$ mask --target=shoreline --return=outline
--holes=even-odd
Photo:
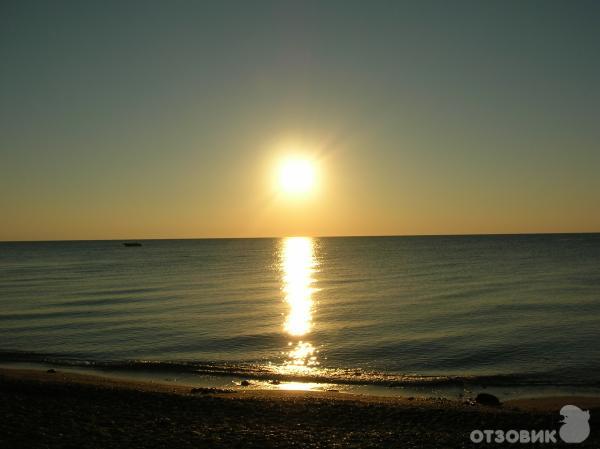
[[[136,380],[96,374],[65,371],[58,369],[29,369],[0,367],[0,379],[31,382],[37,382],[41,384],[88,385],[99,388],[130,390],[153,393],[163,393],[187,396],[194,395],[193,390],[207,394],[237,399],[242,398],[285,398],[289,395],[310,398],[317,398],[326,397],[333,400],[368,402],[374,403],[411,404],[431,405],[435,403],[443,403],[457,407],[470,407],[474,406],[487,411],[488,407],[472,404],[465,400],[436,397],[420,397],[396,395],[392,396],[384,396],[347,392],[336,390],[271,389],[240,387],[236,388],[206,387],[147,380]],[[557,396],[533,397],[513,399],[502,401],[502,408],[548,412],[553,411],[565,404],[575,403],[580,404],[580,408],[600,408],[600,396],[561,395]]]
[[[0,444],[10,448],[27,447],[162,447],[170,444],[176,447],[325,447],[454,447],[473,446],[469,439],[470,430],[479,429],[518,429],[557,428],[560,406],[567,404],[575,404],[591,412],[592,433],[586,442],[577,447],[598,447],[600,440],[598,421],[600,414],[600,397],[563,397],[508,400],[498,408],[439,398],[380,397],[327,391],[235,390],[200,388],[194,391],[186,386],[154,382],[132,381],[70,372],[0,368],[0,386],[2,417],[0,428]]]
[[[429,376],[434,380],[423,381],[427,376],[401,384],[379,381],[373,382],[368,379],[350,379],[350,382],[331,377],[296,376],[292,374],[266,373],[255,374],[251,372],[228,372],[220,370],[212,373],[195,370],[184,371],[168,367],[160,370],[146,369],[138,367],[127,369],[117,367],[68,365],[50,362],[4,361],[0,363],[0,370],[42,372],[52,369],[64,374],[79,375],[129,383],[151,384],[187,388],[205,388],[275,391],[338,392],[351,395],[395,398],[410,397],[425,399],[439,398],[454,401],[473,401],[478,393],[487,393],[495,395],[503,402],[538,400],[547,400],[558,397],[600,398],[600,387],[592,387],[545,384],[533,385],[488,382],[487,378],[472,380],[467,376],[453,376],[436,382],[437,376]],[[249,386],[239,385],[248,380]]]

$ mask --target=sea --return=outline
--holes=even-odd
[[[348,393],[469,398],[483,389],[506,398],[566,394],[598,394],[600,390],[600,234],[539,234],[522,235],[228,239],[140,240],[141,246],[125,246],[123,241],[0,242],[0,366],[47,368],[178,384],[241,388],[336,390]]]

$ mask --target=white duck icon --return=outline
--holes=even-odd
[[[566,405],[561,408],[560,413],[563,416],[562,425],[559,431],[560,436],[563,441],[567,443],[581,443],[590,435],[590,427],[588,422],[590,418],[589,411],[582,411],[579,407],[572,405]]]

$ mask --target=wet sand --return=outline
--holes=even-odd
[[[600,398],[568,397],[507,401],[498,408],[442,399],[421,399],[362,396],[330,392],[280,391],[252,390],[232,391],[201,389],[193,393],[189,387],[147,382],[124,381],[82,374],[15,369],[0,369],[0,447],[13,448],[201,448],[205,447],[230,448],[308,447],[313,448],[337,447],[342,448],[443,448],[478,447],[470,441],[469,435],[473,429],[556,429],[560,428],[558,411],[564,404],[574,404],[590,411],[591,435],[582,445],[545,444],[538,447],[600,447]],[[479,447],[502,447],[498,444],[480,444]]]

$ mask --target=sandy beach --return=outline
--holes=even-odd
[[[218,448],[309,447],[367,447],[438,448],[475,447],[469,436],[473,429],[559,429],[559,408],[565,404],[575,404],[591,411],[591,433],[588,439],[577,447],[598,447],[600,443],[598,420],[600,413],[599,398],[569,397],[506,401],[499,408],[442,399],[389,398],[344,394],[333,392],[269,391],[250,390],[230,392],[222,390],[201,389],[193,393],[190,388],[165,384],[123,381],[91,375],[16,369],[1,369],[0,382],[2,418],[0,422],[0,446],[10,448],[103,448],[214,447]]]

